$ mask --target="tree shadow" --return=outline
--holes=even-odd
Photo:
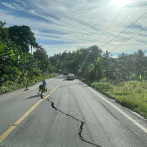
[[[55,79],[63,79],[67,77],[65,76],[57,76],[59,77],[55,77]]]
[[[28,88],[23,91],[25,91],[30,90]]]
[[[61,87],[65,87],[73,85],[76,85],[74,84],[68,84],[70,85],[59,86]]]
[[[85,85],[82,87],[89,87],[91,86]]]

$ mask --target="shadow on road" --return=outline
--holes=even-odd
[[[78,85],[79,84],[80,85],[81,84],[80,82],[72,83],[72,84],[64,85],[64,86],[60,86],[60,87],[67,87],[67,86],[71,86],[71,85]],[[67,80],[67,81],[73,81],[73,80]],[[66,79],[65,79],[66,80]]]
[[[27,98],[23,99],[25,100],[33,98],[40,97],[40,94],[36,94],[38,95],[31,96]]]
[[[59,87],[65,87],[73,85],[76,85],[78,83],[73,83],[75,84],[70,84],[62,86]]]
[[[85,85],[82,87],[89,87],[91,86]]]
[[[55,79],[62,79],[67,77],[65,76],[57,76],[59,77],[55,77]]]

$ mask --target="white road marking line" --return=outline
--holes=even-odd
[[[99,94],[92,89],[88,87],[89,91],[90,90],[97,95],[106,102],[111,105],[111,106],[117,110],[127,118],[133,123],[137,126],[143,131],[146,133],[147,133],[147,129],[140,124],[132,118],[129,116],[127,114],[117,107],[112,103],[108,101],[108,100],[104,98]]]

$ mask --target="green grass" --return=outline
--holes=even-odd
[[[122,82],[116,85],[114,83],[110,82],[106,82],[100,81],[102,82],[94,82],[90,85],[102,93],[106,95],[111,98],[115,99],[117,102],[126,107],[138,113],[144,117],[147,118],[147,82],[131,81],[126,82]]]
[[[13,91],[17,89],[24,88],[26,86],[27,80],[28,80],[28,86],[30,86],[40,81],[42,81],[43,77],[43,76],[34,76],[30,78],[29,77],[29,81],[26,77],[25,77],[16,82],[10,81],[6,81],[6,82],[1,85],[3,86],[0,86],[0,94],[1,94]],[[48,74],[50,75],[46,75],[44,76],[45,78],[46,79],[50,78],[54,76],[53,74]]]

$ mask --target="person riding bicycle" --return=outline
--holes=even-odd
[[[46,92],[47,92],[46,83],[45,79],[43,78],[42,84],[39,86],[39,90],[38,94],[42,93],[41,94],[41,98],[43,98],[43,93]]]

